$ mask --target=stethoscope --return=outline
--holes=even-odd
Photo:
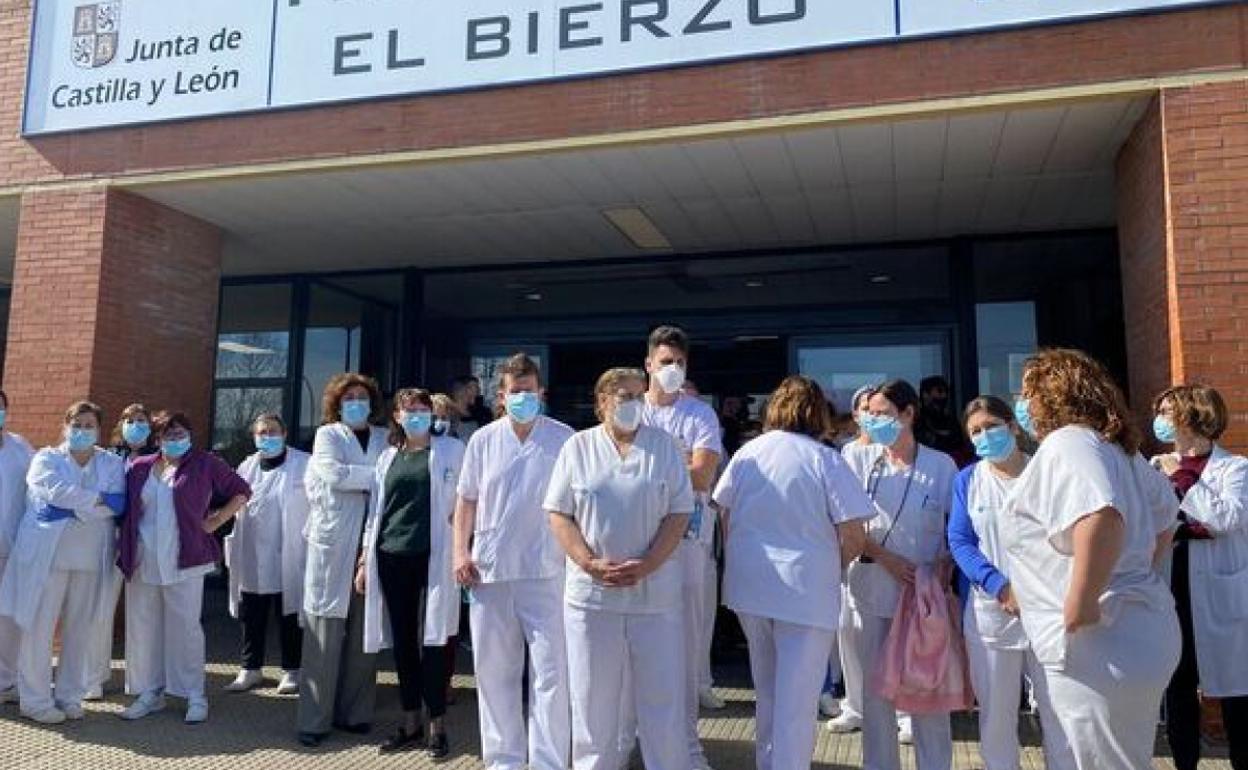
[[[888,541],[905,508],[912,486],[917,464],[920,448],[916,446],[915,459],[910,465],[907,473],[902,497],[889,527],[879,544],[883,548]],[[885,465],[887,461],[886,454],[881,454],[873,464],[866,483],[866,493],[875,504],[879,507],[877,499],[878,490],[883,478]],[[858,562],[865,564],[875,563],[871,557],[864,555],[859,557]]]

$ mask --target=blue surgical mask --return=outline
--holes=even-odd
[[[1015,417],[1019,425],[1027,434],[1033,438],[1037,438],[1037,432],[1029,409],[1030,399],[1020,398],[1015,402],[1014,409]]]
[[[283,436],[259,435],[254,438],[254,445],[263,458],[274,458],[280,455],[285,449],[285,439]]]
[[[867,433],[872,443],[879,444],[886,447],[891,447],[898,441],[903,431],[903,427],[899,420],[895,417],[884,415],[873,415],[865,418],[862,427]]]
[[[85,451],[92,448],[97,443],[98,437],[98,431],[94,429],[76,428],[69,428],[66,434],[66,440],[71,451]]]
[[[1015,451],[1017,443],[1013,433],[1008,426],[998,425],[987,429],[974,436],[972,442],[977,456],[984,460],[991,462],[1001,462],[1009,458]]]
[[[429,433],[433,422],[432,412],[428,411],[401,411],[401,424],[405,432],[409,436],[423,436]]]
[[[127,421],[123,422],[121,434],[123,439],[127,444],[134,445],[140,445],[145,443],[149,437],[151,432],[150,424],[146,422],[136,422]]]
[[[371,413],[371,403],[369,399],[348,399],[342,401],[341,406],[342,419],[349,426],[356,428],[362,427],[367,424],[368,419]]]
[[[1177,437],[1177,429],[1173,420],[1169,417],[1162,415],[1157,415],[1153,422],[1153,432],[1158,441],[1165,443],[1174,443]]]
[[[505,399],[506,409],[512,419],[521,424],[528,424],[534,421],[541,412],[541,401],[537,394],[532,392],[508,394]]]
[[[165,457],[172,459],[179,459],[188,453],[191,448],[192,444],[190,437],[173,440],[162,440],[161,445],[161,450]]]

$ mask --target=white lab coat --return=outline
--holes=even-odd
[[[111,509],[96,503],[101,493],[125,492],[124,463],[119,457],[99,447],[95,448],[97,490],[80,486],[72,466],[76,463],[66,445],[41,449],[33,458],[27,477],[27,509],[20,524],[13,551],[0,586],[0,614],[10,616],[24,632],[31,629],[42,595],[42,589],[51,573],[57,547],[68,520],[45,523],[39,522],[34,514],[38,506],[48,504],[72,510],[79,520],[86,521],[114,517]],[[115,565],[116,553],[115,538],[109,538],[99,554],[100,579],[97,584],[97,596],[92,605],[97,616],[91,622],[102,621],[114,612],[115,583],[122,577]]]
[[[453,550],[452,521],[457,495],[458,479],[464,456],[464,444],[456,438],[437,436],[431,438],[429,465],[431,480],[431,543],[423,645],[428,646],[442,646],[459,630],[460,593],[453,574]],[[382,454],[376,466],[373,501],[365,528],[364,543],[367,577],[365,604],[364,651],[371,654],[391,646],[391,631],[382,590],[376,556],[385,502],[385,478],[398,452],[396,448],[390,447]]]
[[[309,503],[305,485],[305,476],[310,457],[308,453],[292,448],[287,448],[285,462],[273,472],[280,473],[281,539],[282,615],[302,614],[304,586],[304,571],[307,555],[307,549],[304,531],[309,515]],[[241,572],[249,566],[245,562],[253,557],[250,550],[238,547],[249,535],[248,517],[241,515],[235,519],[235,528],[224,541],[225,561],[230,570],[229,589],[229,610],[232,617],[237,618],[241,594]],[[255,491],[262,475],[259,452],[244,459],[238,468],[238,474]]]
[[[1248,606],[1248,459],[1231,453],[1216,445],[1198,483],[1189,490],[1180,507],[1188,517],[1203,523],[1213,536],[1213,540],[1193,540],[1188,543],[1192,616],[1201,688],[1206,695],[1219,698],[1248,695]]]
[[[319,427],[305,475],[305,487],[309,505],[309,513],[304,532],[307,545],[303,608],[306,614],[334,618],[347,617],[361,535],[374,483],[377,460],[386,448],[386,429],[371,425],[367,452],[363,450],[352,429],[341,422]]]
[[[26,478],[34,451],[28,442],[21,436],[5,432],[3,444],[0,448],[0,559],[7,558],[16,539],[18,528],[26,507]]]

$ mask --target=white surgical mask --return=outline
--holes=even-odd
[[[686,373],[684,367],[678,364],[669,364],[659,369],[654,376],[663,392],[669,395],[677,393],[682,387],[686,380]]]
[[[616,405],[612,418],[613,424],[622,431],[631,433],[637,429],[641,422],[643,411],[643,403],[639,400],[630,400]]]

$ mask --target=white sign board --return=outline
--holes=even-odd
[[[1217,3],[1210,0],[453,0],[36,0],[23,130],[28,135],[538,81],[664,67],[1007,26]]]

